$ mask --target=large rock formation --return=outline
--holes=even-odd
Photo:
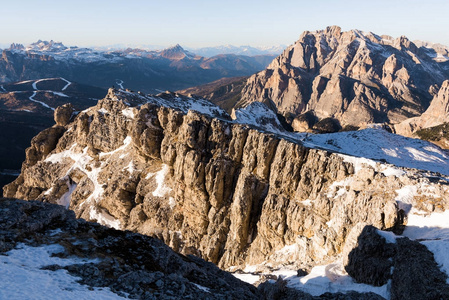
[[[313,112],[318,119],[335,118],[344,126],[363,126],[369,123],[380,123],[385,122],[398,123],[408,118],[421,115],[427,108],[435,92],[435,85],[439,86],[445,79],[449,78],[447,57],[439,53],[445,49],[418,47],[404,36],[394,39],[388,36],[380,36],[355,30],[343,32],[336,25],[319,31],[313,32],[305,31],[297,42],[289,47],[264,70],[250,77],[242,91],[242,99],[236,106],[245,106],[254,101],[264,102],[277,112],[281,113],[291,122],[297,117],[306,112]]]
[[[445,209],[449,193],[447,186],[432,177],[428,178],[413,170],[405,170],[396,176],[380,171],[385,168],[381,164],[367,165],[359,160],[317,149],[305,148],[300,142],[267,132],[262,132],[234,122],[222,111],[201,101],[172,94],[162,94],[157,97],[110,90],[109,94],[95,106],[78,114],[74,120],[63,126],[58,125],[46,132],[46,138],[37,137],[33,140],[19,179],[4,188],[5,196],[30,200],[36,199],[68,206],[79,217],[122,229],[126,229],[161,238],[168,245],[181,253],[198,255],[224,268],[269,263],[274,267],[283,264],[293,264],[298,268],[331,261],[341,253],[348,234],[358,223],[373,225],[380,229],[399,229],[404,222],[404,212],[397,207],[398,192],[402,187],[414,186],[415,196],[410,196],[407,201],[420,201],[425,194],[432,210]]]

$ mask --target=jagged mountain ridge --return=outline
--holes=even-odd
[[[419,47],[405,37],[393,38],[354,30],[343,32],[337,25],[315,32],[304,32],[296,43],[289,47],[264,70],[250,77],[242,91],[242,99],[236,106],[244,106],[255,101],[264,102],[274,110],[282,114],[291,122],[296,117],[306,112],[313,112],[319,119],[330,118],[337,119],[342,125],[363,126],[370,123],[398,123],[408,118],[419,116],[429,107],[431,100],[438,90],[444,80],[449,78],[449,61],[447,55],[447,48],[434,46],[434,48],[423,46]]]
[[[0,82],[9,82],[56,77],[63,77],[69,80],[100,87],[107,88],[117,84],[125,84],[126,88],[148,92],[156,93],[167,90],[177,90],[219,79],[223,77],[247,76],[266,67],[275,55],[265,55],[252,57],[240,55],[220,55],[209,58],[198,56],[185,50],[179,45],[160,51],[154,51],[128,48],[123,50],[105,51],[87,48],[67,47],[60,43],[52,41],[39,41],[26,47],[22,45],[13,44],[10,48],[3,50],[0,60]]]
[[[297,267],[308,267],[333,261],[341,253],[348,235],[356,224],[371,224],[380,229],[397,229],[404,225],[403,210],[397,203],[399,199],[431,211],[445,210],[448,205],[449,195],[447,180],[437,174],[427,177],[416,170],[396,168],[364,159],[352,158],[323,150],[305,147],[291,136],[282,137],[282,133],[262,132],[231,121],[225,112],[199,99],[191,99],[171,94],[148,96],[121,91],[110,90],[108,96],[93,107],[78,114],[74,119],[66,118],[34,138],[19,178],[4,189],[5,196],[53,202],[69,207],[80,217],[118,228],[132,230],[159,237],[174,249],[183,253],[198,255],[225,268],[269,263],[273,266],[291,264]],[[402,199],[400,191],[414,188],[412,195]],[[194,111],[202,110],[205,115]],[[423,203],[433,203],[430,207]]]

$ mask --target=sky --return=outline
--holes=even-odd
[[[1,16],[2,31],[0,35],[0,44],[3,48],[13,42],[27,45],[38,40],[53,40],[62,42],[68,46],[104,46],[120,44],[133,46],[144,45],[170,46],[178,43],[185,47],[195,48],[230,44],[238,46],[242,45],[261,46],[289,45],[295,42],[303,31],[319,30],[331,25],[338,25],[344,30],[356,29],[397,37],[404,35],[412,40],[416,39],[449,45],[449,19],[447,15],[449,8],[449,0],[378,0],[374,1],[354,0],[295,0],[245,0],[208,1],[198,0],[130,0],[126,1],[108,0],[79,0],[75,1],[47,0],[22,0],[20,1],[3,1],[1,8]]]

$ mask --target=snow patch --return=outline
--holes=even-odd
[[[343,158],[344,161],[350,163],[354,166],[354,171],[356,175],[359,171],[367,166],[369,166],[373,168],[374,169],[376,169],[376,164],[378,164],[374,161],[373,160],[362,157],[357,157],[340,154],[338,155]]]
[[[99,157],[102,158],[106,156],[109,156],[115,153],[125,150],[132,142],[132,138],[129,136],[127,136],[124,140],[122,146],[112,151],[108,152],[103,152],[99,154]]]
[[[99,113],[104,114],[109,114],[109,111],[104,108],[102,108],[98,110]]]
[[[191,283],[199,289],[206,292],[211,293],[209,288],[205,287],[195,283]]]
[[[157,186],[155,190],[152,193],[153,196],[158,197],[163,197],[167,194],[171,192],[172,190],[170,187],[165,184],[165,179],[169,171],[169,167],[167,164],[163,164],[161,170],[155,173],[148,173],[145,179],[149,179],[153,177],[155,178]]]
[[[74,162],[68,171],[67,171],[65,176],[68,176],[74,169],[78,169],[85,173],[94,185],[94,190],[86,200],[85,202],[90,203],[93,199],[97,202],[104,191],[103,185],[98,182],[98,176],[101,170],[101,166],[97,168],[91,166],[88,170],[87,165],[94,159],[87,154],[88,147],[84,148],[81,153],[74,152],[74,150],[77,145],[76,142],[70,149],[62,151],[63,152],[53,154],[46,158],[45,162],[57,163],[62,161],[63,159],[68,158],[74,161]]]
[[[331,198],[334,197],[334,193],[336,198],[337,197],[344,195],[347,191],[346,188],[353,182],[353,178],[352,177],[348,177],[343,180],[339,181],[335,181],[329,186],[328,190],[327,197]]]
[[[136,116],[135,115],[133,110],[130,106],[130,108],[125,108],[127,109],[122,110],[122,114],[126,117],[132,119]]]
[[[128,165],[125,168],[124,166],[124,171],[125,169],[128,173],[133,174],[134,171],[136,170],[134,165],[133,161],[130,161]]]
[[[400,237],[401,236],[397,236],[392,232],[388,231],[384,231],[377,229],[376,231],[378,235],[382,236],[386,241],[387,243],[391,243],[395,244],[396,243],[396,239]]]
[[[52,187],[49,189],[45,192],[44,191],[44,195],[50,195],[52,193],[53,189],[53,187]]]
[[[254,102],[246,107],[234,111],[232,116],[235,121],[240,124],[246,124],[251,125],[269,132],[280,134],[285,134],[284,130],[277,117],[275,113],[264,104],[260,102]]]
[[[89,215],[90,219],[95,220],[100,224],[103,225],[119,230],[121,229],[121,222],[117,219],[116,219],[104,210],[98,211],[97,207],[91,206],[90,208]]]
[[[313,296],[319,296],[327,292],[332,293],[346,293],[352,291],[363,293],[373,292],[387,299],[390,299],[390,282],[383,286],[377,287],[365,284],[361,284],[357,283],[346,273],[342,261],[338,260],[333,263],[326,265],[318,266],[314,267],[308,275],[300,277],[297,276],[297,270],[284,268],[270,272],[270,275],[275,275],[286,281],[288,287],[303,291],[309,293]],[[263,274],[253,274],[257,271],[257,266],[246,266],[244,270],[245,274],[232,273],[233,276],[248,283],[253,284],[257,282]],[[290,252],[293,248],[293,244],[280,251]]]
[[[260,278],[260,276],[259,275],[255,275],[246,273],[241,274],[237,273],[232,273],[232,275],[240,280],[250,284],[253,284],[257,282]]]
[[[441,213],[437,213],[425,214],[419,211],[413,210],[408,216],[408,220],[407,225],[403,233],[404,236],[414,240],[418,240],[428,248],[434,255],[435,260],[439,265],[441,270],[449,276],[449,209]],[[449,277],[446,282],[449,284]]]
[[[411,209],[414,198],[414,197],[417,193],[417,186],[407,185],[409,186],[405,186],[400,189],[396,190],[397,195],[395,199],[395,200],[398,204],[398,208],[404,210],[404,212],[408,213]]]
[[[449,276],[449,245],[449,240],[430,240],[428,241],[422,241],[421,243],[425,245],[428,249],[430,251],[434,254],[434,258],[436,262],[439,266],[441,271],[445,273]],[[449,284],[449,277],[445,281]]]
[[[93,288],[78,283],[79,277],[75,277],[70,275],[67,270],[62,269],[55,271],[41,269],[42,267],[50,265],[66,266],[76,264],[95,263],[99,260],[89,260],[77,258],[67,258],[63,259],[52,255],[52,254],[65,251],[63,247],[56,244],[33,247],[22,244],[18,244],[17,248],[7,252],[6,255],[0,255],[0,263],[1,267],[0,278],[0,299],[66,299],[70,300],[89,299],[124,299],[116,294],[112,293],[109,288]]]
[[[412,210],[408,216],[407,225],[403,233],[403,235],[411,239],[418,240],[445,240],[449,241],[449,209],[441,213],[436,213],[426,214],[422,212],[416,210]],[[449,254],[449,248],[448,250],[448,256]]]
[[[327,134],[310,134],[302,141],[306,147],[321,148],[352,156],[363,158],[363,162],[373,165],[373,160],[384,161],[399,167],[414,168],[449,175],[449,155],[436,146],[426,141],[404,137],[399,135],[393,134],[381,129],[371,128],[350,132],[342,132]],[[299,140],[304,135],[292,134],[291,137]]]
[[[312,206],[312,200],[308,199],[304,200],[299,202],[306,206]]]
[[[285,275],[288,287],[298,289],[311,294],[313,296],[319,296],[327,292],[333,293],[355,291],[361,293],[373,292],[387,299],[390,299],[389,288],[389,283],[380,287],[375,287],[370,285],[357,283],[345,272],[342,262],[337,262],[327,265],[314,267],[308,275],[303,277],[291,276],[291,269]],[[282,276],[283,272],[279,271],[280,276]]]
[[[58,204],[63,206],[67,209],[69,208],[71,200],[71,196],[74,190],[76,189],[77,185],[78,184],[74,183],[70,184],[70,182],[68,179],[66,183],[69,189],[66,193],[65,192],[57,202]]]
[[[130,93],[133,95],[137,95],[143,100],[150,103],[179,110],[187,114],[191,110],[196,111],[207,116],[214,117],[221,119],[223,118],[227,118],[230,116],[224,110],[207,100],[189,97],[181,97],[175,94],[174,97],[169,97],[167,100],[159,96],[146,96]],[[122,91],[119,92],[126,94],[128,92]]]
[[[399,177],[405,174],[406,174],[406,172],[397,168],[395,168],[391,166],[386,166],[381,172],[384,176],[389,177],[387,176],[392,176]]]
[[[177,204],[175,199],[173,197],[169,197],[169,205],[172,210],[176,205]]]

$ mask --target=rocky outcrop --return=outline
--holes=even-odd
[[[388,280],[391,279],[391,269],[393,265],[393,257],[396,253],[396,249],[395,245],[386,241],[385,238],[379,235],[376,228],[372,226],[363,226],[361,231],[355,230],[357,234],[357,244],[349,246],[347,242],[343,254],[345,269],[350,276],[360,283],[364,283],[376,286],[381,286],[387,284]]]
[[[54,115],[54,119],[57,125],[62,126],[64,126],[68,124],[75,111],[74,106],[70,103],[68,103],[63,105],[56,108],[55,111]]]
[[[449,287],[447,284],[447,274],[443,273],[435,261],[433,253],[428,250],[425,246],[417,241],[412,241],[405,237],[396,237],[392,234],[387,232],[381,233],[391,238],[387,239],[379,234],[378,230],[371,226],[362,226],[357,231],[357,243],[350,246],[346,245],[348,249],[352,248],[349,253],[344,253],[346,271],[358,282],[379,286],[385,284],[389,281],[391,286],[390,291],[391,295],[391,299],[444,299],[449,297]]]
[[[245,106],[254,101],[264,102],[277,112],[283,115],[292,123],[296,117],[306,112],[312,112],[318,119],[331,118],[337,119],[343,127],[348,125],[360,127],[370,123],[398,123],[408,118],[421,115],[428,107],[433,95],[432,88],[435,84],[440,85],[449,75],[444,65],[446,62],[437,58],[436,50],[424,47],[419,48],[405,37],[394,38],[354,30],[343,32],[336,25],[319,31],[313,32],[305,31],[297,42],[289,47],[264,70],[250,77],[242,91],[242,99],[236,106]]]
[[[425,189],[432,185],[433,193],[426,198],[435,203],[434,209],[447,207],[448,188],[407,169],[410,175],[386,176],[376,167],[367,165],[360,161],[322,150],[305,148],[300,142],[284,139],[272,133],[258,131],[247,126],[231,122],[222,115],[218,119],[197,112],[165,107],[179,101],[185,105],[189,100],[168,93],[161,98],[111,90],[106,98],[99,101],[98,105],[80,113],[69,123],[63,127],[63,133],[56,143],[43,141],[39,147],[33,139],[31,150],[43,148],[25,162],[20,178],[4,188],[5,196],[30,200],[34,199],[65,205],[75,212],[76,216],[117,228],[130,230],[158,237],[175,250],[185,254],[195,254],[224,268],[269,263],[274,267],[283,264],[292,264],[299,268],[331,261],[341,253],[349,232],[359,223],[372,225],[380,229],[396,230],[404,222],[403,215],[396,202],[398,195],[395,191],[410,185],[416,186],[416,195],[428,194]]]
[[[394,127],[395,131],[399,134],[407,136],[413,136],[414,133],[422,129],[433,127],[449,122],[449,80],[447,80],[442,83],[441,87],[432,100],[428,108],[421,116],[413,118],[408,119],[398,124]]]

